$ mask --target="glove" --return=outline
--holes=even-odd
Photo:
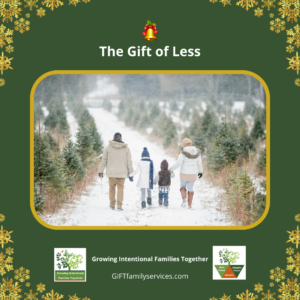
[[[99,173],[99,177],[102,178],[103,178],[103,173]]]
[[[133,177],[129,177],[129,179],[132,183],[133,181]]]
[[[202,178],[203,173],[198,173],[198,177],[199,179]]]

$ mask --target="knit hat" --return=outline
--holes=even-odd
[[[142,154],[142,158],[150,158],[150,155],[146,147],[144,147]]]
[[[183,147],[190,146],[192,145],[192,141],[188,138],[186,138],[182,140],[182,145]]]
[[[161,163],[161,167],[160,165],[161,170],[168,170],[168,164],[167,160],[164,159]]]
[[[114,140],[119,140],[117,141],[121,140],[122,136],[121,133],[118,132],[114,134]]]

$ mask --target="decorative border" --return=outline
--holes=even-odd
[[[46,15],[46,10],[42,7],[48,8],[53,11],[54,9],[64,5],[64,2],[59,0],[46,0],[42,1],[38,0],[24,0],[23,6],[19,0],[0,0],[0,18],[2,18],[2,22],[0,26],[0,71],[1,77],[6,70],[13,69],[11,61],[15,58],[7,56],[13,52],[14,52],[14,48],[12,45],[13,41],[13,37],[14,31],[18,32],[22,34],[30,30],[30,23],[29,18],[31,17],[31,13],[36,9],[36,15],[41,18]],[[86,3],[90,2],[90,0],[69,0],[69,5],[73,5],[76,7],[77,4],[81,2]],[[0,87],[5,85],[5,81],[4,78],[0,78]],[[4,55],[4,52],[9,53]]]
[[[290,243],[294,244],[295,248],[291,248],[293,247],[286,248],[286,254],[288,254],[287,260],[287,264],[286,269],[278,267],[270,270],[269,278],[270,280],[269,286],[264,293],[264,286],[260,283],[254,284],[254,290],[255,291],[251,292],[247,289],[246,291],[236,295],[236,298],[242,300],[252,300],[256,299],[269,300],[274,300],[277,298],[284,300],[300,300],[300,285],[297,278],[292,277],[286,278],[286,270],[294,274],[298,277],[300,273],[300,253],[295,251],[300,244],[300,231],[298,225],[296,230],[288,231],[289,235],[289,240],[285,243]],[[219,298],[219,300],[231,300],[231,295],[227,296],[224,292],[223,297]],[[295,215],[295,222],[300,222],[300,214]],[[274,287],[277,282],[278,286],[278,293],[276,296],[276,290],[274,293]],[[213,297],[208,300],[218,300],[218,298]]]
[[[49,300],[58,300],[63,298],[65,296],[56,292],[52,289],[50,292],[46,292],[46,285],[42,283],[36,284],[36,291],[34,292],[34,288],[30,288],[31,285],[29,281],[30,279],[30,270],[23,267],[17,268],[19,269],[14,269],[13,264],[13,260],[14,248],[6,247],[12,243],[14,243],[11,238],[12,231],[4,230],[1,224],[0,235],[0,247],[2,248],[0,254],[0,276],[2,277],[2,281],[0,283],[0,299],[15,299],[23,298],[26,300],[36,300],[40,299]],[[76,293],[72,296],[69,295],[69,300],[91,300],[87,297],[83,298],[79,298]],[[5,220],[5,216],[2,214],[0,214],[0,222],[3,222]],[[4,252],[3,248],[5,248],[5,254]],[[22,287],[26,290],[21,289]],[[9,273],[11,276],[9,277]]]
[[[298,22],[298,18],[300,15],[300,0],[280,0],[277,4],[276,0],[260,0],[260,2],[253,0],[240,0],[236,1],[236,5],[246,9],[248,11],[258,5],[262,6],[254,9],[254,16],[259,18],[264,15],[264,8],[269,12],[269,16],[272,20],[270,22],[270,30],[278,34],[286,30],[287,39],[286,43],[290,44],[286,48],[286,52],[291,53],[295,52],[295,47],[300,49],[300,27],[298,23],[295,26],[294,22]],[[287,69],[291,69],[297,72],[297,75],[299,75],[300,69],[300,57],[296,51],[296,55],[291,57],[285,58],[289,61]],[[224,6],[231,5],[231,0],[209,0],[210,2],[214,3],[221,2]],[[300,87],[300,78],[295,79],[295,85]],[[278,12],[278,17],[274,19],[276,13],[276,9]],[[290,29],[285,30],[287,25]]]
[[[172,71],[168,70],[143,70],[145,71],[137,70],[118,70],[110,71],[104,70],[106,71],[54,71],[46,73],[37,79],[32,88],[30,98],[30,204],[33,215],[40,224],[48,228],[56,230],[246,230],[258,226],[266,217],[268,213],[270,205],[270,93],[267,85],[263,79],[258,75],[252,72],[239,70],[231,71],[205,71],[183,70],[176,70]],[[57,226],[49,225],[40,218],[36,212],[34,206],[34,97],[35,91],[39,83],[45,78],[52,75],[56,75],[57,74],[240,74],[252,76],[258,80],[264,87],[266,95],[266,130],[267,134],[266,143],[267,154],[266,171],[266,180],[267,184],[266,197],[266,208],[261,218],[251,225],[243,226]]]

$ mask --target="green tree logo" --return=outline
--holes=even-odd
[[[229,251],[227,248],[223,248],[225,249],[219,251],[219,257],[220,263],[228,263],[228,265],[233,264],[231,263],[236,263],[240,256],[239,252],[237,252]]]
[[[81,254],[75,255],[77,254],[70,253],[66,250],[62,250],[61,252],[56,253],[56,257],[57,261],[58,261],[57,266],[59,269],[64,268],[62,269],[68,268],[69,270],[69,271],[78,269],[80,264],[83,262],[83,257]]]

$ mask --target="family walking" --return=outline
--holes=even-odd
[[[181,207],[185,207],[188,203],[188,208],[192,208],[192,204],[194,193],[194,184],[198,178],[202,177],[203,171],[201,155],[201,150],[192,145],[192,141],[187,138],[183,139],[182,144],[182,149],[179,155],[177,162],[169,168],[167,160],[163,160],[160,165],[160,171],[156,173],[153,161],[151,160],[149,152],[145,146],[142,152],[141,158],[135,170],[133,168],[131,154],[127,144],[122,141],[122,134],[116,133],[112,141],[109,141],[109,145],[105,148],[99,169],[99,177],[103,178],[104,169],[106,168],[106,175],[109,180],[109,192],[110,208],[114,210],[117,204],[117,210],[122,211],[125,178],[129,178],[132,182],[135,175],[139,174],[137,185],[141,190],[141,205],[142,209],[152,206],[152,194],[153,186],[158,184],[159,207],[169,208],[169,194],[171,183],[171,178],[175,178],[174,170],[180,167],[180,191],[182,199]],[[117,198],[116,195],[116,187],[117,189]]]

